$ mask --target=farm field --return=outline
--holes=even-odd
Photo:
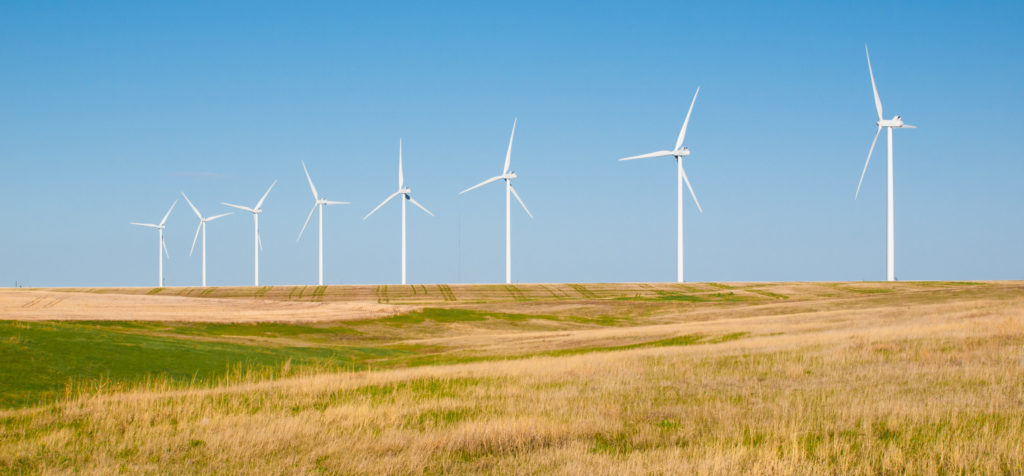
[[[1024,282],[857,283],[667,283],[51,289],[0,290],[0,473],[318,473],[429,474],[449,472],[555,474],[692,473],[1024,473]]]

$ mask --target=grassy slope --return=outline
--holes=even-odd
[[[480,329],[519,331],[582,328],[625,323],[624,319],[598,319],[563,316],[502,313],[456,309],[428,308],[387,318],[308,325],[273,323],[240,324],[112,321],[57,321],[35,322],[0,321],[0,360],[9,364],[0,367],[0,408],[26,406],[53,401],[70,391],[90,391],[102,385],[124,388],[154,379],[177,385],[215,385],[232,378],[272,378],[280,376],[283,365],[290,372],[375,369],[403,366],[432,365],[502,358],[506,355],[472,355],[449,347],[399,344],[403,338],[445,335],[450,326],[470,324]],[[517,355],[568,355],[600,350],[619,350],[649,346],[688,345],[703,341],[707,336],[696,335],[595,347],[586,346]],[[710,341],[736,338],[740,334],[710,337]]]
[[[757,285],[662,289],[635,295],[588,289],[590,302],[563,308],[542,308],[527,298],[492,306],[521,312],[494,312],[478,293],[474,309],[429,309],[382,319],[304,325],[137,322],[0,322],[0,362],[0,385],[6,405],[39,404],[61,394],[68,377],[104,378],[130,386],[157,375],[163,382],[0,413],[0,470],[35,472],[45,468],[92,472],[341,472],[388,473],[493,472],[620,474],[624,472],[775,473],[1024,472],[1024,302],[1022,285],[972,285],[953,283],[870,285],[834,283],[805,288]],[[321,372],[271,383],[289,358],[293,367],[318,367]],[[232,380],[226,369],[243,363],[256,378]],[[373,367],[370,372],[322,372],[332,366]],[[209,392],[187,382],[195,375],[215,386]],[[621,304],[644,307],[623,313]]]
[[[261,345],[196,340],[190,337],[208,330],[210,335],[225,334],[241,335],[264,334],[258,328],[269,328],[267,333],[295,333],[293,326],[262,325],[258,326],[212,326],[208,329],[183,328],[180,336],[151,335],[156,326],[139,323],[0,322],[0,387],[0,407],[22,406],[49,401],[63,395],[68,386],[94,387],[100,383],[117,386],[129,385],[153,378],[182,383],[214,383],[231,375],[255,373],[268,377],[277,375],[285,363],[295,369],[310,366],[357,369],[365,367],[366,361],[408,354],[398,350],[375,347],[343,346],[320,347]]]

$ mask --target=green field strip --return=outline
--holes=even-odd
[[[250,345],[120,332],[114,328],[117,324],[102,326],[91,323],[0,321],[0,360],[6,363],[0,367],[0,407],[17,407],[54,400],[64,395],[65,389],[90,382],[105,381],[122,384],[133,384],[156,378],[181,383],[197,381],[214,383],[235,368],[274,375],[287,361],[292,369],[311,367],[361,368],[370,360],[408,355],[408,352],[380,347],[351,346],[309,347]]]

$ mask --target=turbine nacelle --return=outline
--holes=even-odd
[[[626,161],[640,159],[662,157],[673,157],[678,158],[690,156],[690,150],[683,146],[688,125],[693,109],[700,88],[698,87],[695,93],[681,129],[680,130],[674,149],[670,150],[662,150],[644,154],[636,155],[619,159],[619,161]]]
[[[891,119],[887,120],[882,120],[875,122],[879,127],[902,128],[915,128],[915,126],[908,125],[903,122],[901,116],[897,115]]]
[[[519,176],[513,171],[502,175],[502,179],[507,180],[511,180],[516,178]]]
[[[262,205],[272,189],[276,185],[277,179],[270,186],[265,193],[257,203],[251,208],[239,205],[222,202],[220,203],[223,205],[252,213],[255,215],[262,213]]]

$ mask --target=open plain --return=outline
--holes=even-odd
[[[1024,282],[902,282],[898,283],[770,283],[301,286],[246,288],[136,288],[3,290],[0,299],[0,473],[349,473],[404,474],[459,472],[548,474],[711,473],[986,473],[1024,473]]]

